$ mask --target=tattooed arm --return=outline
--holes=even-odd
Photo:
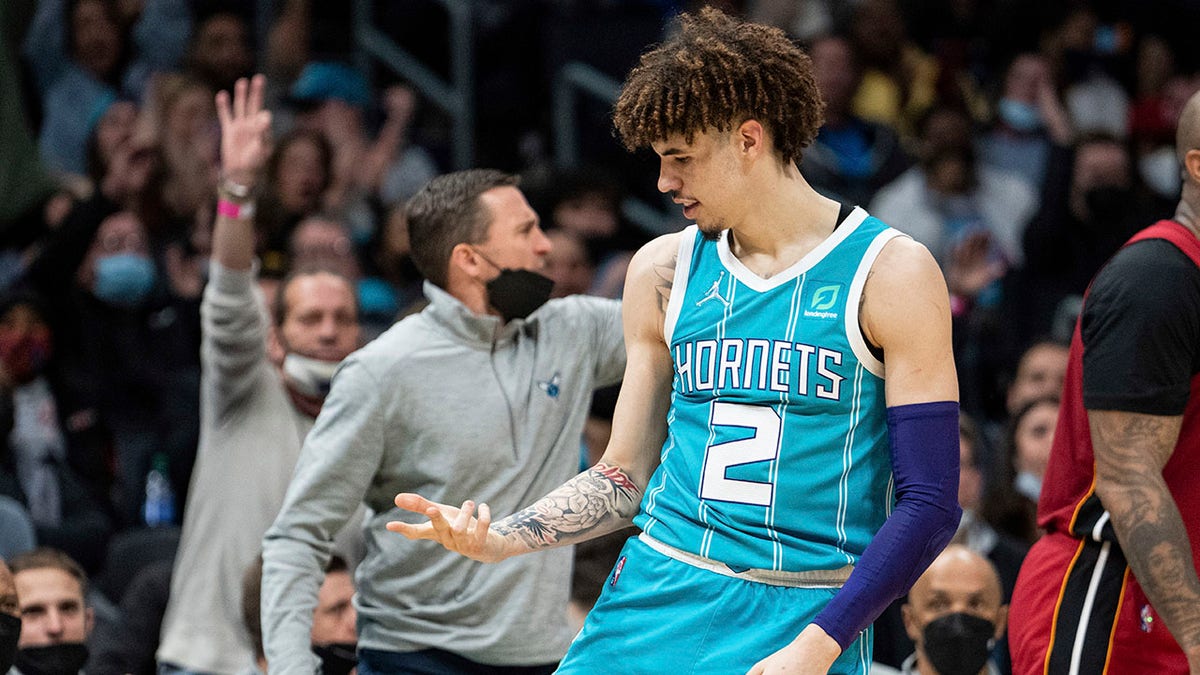
[[[1123,551],[1135,576],[1170,631],[1187,655],[1192,673],[1200,672],[1200,583],[1193,561],[1191,544],[1178,509],[1162,476],[1162,471],[1178,440],[1182,418],[1178,416],[1159,416],[1127,412],[1090,410],[1088,414],[1096,461],[1096,492],[1109,513]]]
[[[523,553],[587,540],[626,526],[637,512],[644,490],[659,461],[659,452],[667,434],[667,414],[674,368],[663,335],[664,319],[670,295],[681,232],[657,238],[641,249],[630,262],[621,308],[628,362],[613,418],[613,432],[600,463],[575,477],[525,509],[492,524],[489,506],[475,503],[469,500],[460,507],[434,503],[414,494],[397,494],[395,503],[399,508],[427,515],[430,521],[418,524],[390,521],[386,528],[411,539],[431,539],[463,555],[489,563]]]

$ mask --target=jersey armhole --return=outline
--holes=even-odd
[[[698,231],[697,226],[692,225],[683,230],[679,246],[669,300],[665,311],[663,333],[665,343],[669,349],[672,342],[673,332],[679,317],[686,292],[692,258]]]
[[[867,343],[863,335],[859,319],[859,310],[866,279],[872,267],[885,245],[894,238],[909,236],[889,226],[877,235],[868,247],[861,260],[850,286],[845,313],[845,329],[847,339],[856,357],[868,371],[880,378],[884,378],[884,365]]]

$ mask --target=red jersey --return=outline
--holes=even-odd
[[[1117,542],[1108,514],[1095,494],[1095,462],[1087,414],[1083,400],[1083,348],[1080,323],[1077,321],[1072,340],[1058,423],[1039,501],[1039,524],[1049,532],[1065,533],[1077,538],[1090,538],[1098,542]],[[1192,544],[1194,560],[1200,562],[1200,398],[1200,373],[1191,378],[1190,394],[1184,412],[1178,443],[1163,471],[1165,481],[1181,513]],[[1164,239],[1175,245],[1200,268],[1200,241],[1183,226],[1172,221],[1161,221],[1136,234],[1126,245],[1148,239]]]

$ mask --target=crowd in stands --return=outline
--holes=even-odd
[[[276,140],[265,168],[254,218],[257,268],[265,298],[294,269],[332,269],[354,281],[364,342],[424,304],[421,277],[410,257],[404,202],[432,178],[451,169],[447,123],[414,86],[377,66],[369,73],[354,68],[348,11],[304,0],[249,4],[206,0],[6,0],[0,7],[0,560],[40,546],[60,550],[78,565],[53,563],[84,583],[95,619],[88,673],[154,673],[153,657],[200,437],[201,297],[206,284],[217,195],[220,137],[214,95],[254,72],[266,72]],[[942,267],[951,292],[963,414],[961,429],[963,523],[956,540],[994,563],[1007,600],[1024,552],[1039,535],[1034,512],[1057,415],[1070,335],[1088,280],[1133,232],[1171,213],[1181,187],[1173,135],[1183,102],[1200,87],[1200,67],[1182,31],[1200,20],[1200,12],[1182,1],[876,0],[726,0],[722,9],[781,27],[808,49],[825,103],[825,125],[799,166],[809,182],[824,195],[859,206],[927,246]],[[658,40],[671,14],[701,3],[660,0],[487,2],[478,15],[479,163],[518,173],[553,245],[547,264],[558,293],[619,297],[631,253],[653,236],[624,217],[623,201],[652,194],[654,167],[640,157],[619,157],[605,117],[583,132],[583,148],[598,148],[581,167],[556,167],[549,150],[552,68],[588,51],[574,40],[582,25],[628,20],[633,27],[601,66],[620,78],[644,36]],[[446,50],[445,31],[433,30],[428,2],[378,8],[374,20],[416,55]],[[897,666],[911,652],[897,609],[882,619],[876,659]],[[580,448],[583,461],[603,450],[614,392],[599,392]],[[148,475],[165,475],[170,509],[148,509]],[[577,582],[598,587],[607,565]],[[255,17],[250,4],[275,6],[269,17]],[[664,229],[684,225],[664,207]]]

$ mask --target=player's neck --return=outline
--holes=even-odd
[[[737,223],[731,223],[732,236],[730,242],[732,252],[745,263],[749,257],[764,257],[776,259],[798,259],[797,252],[802,255],[825,239],[834,229],[840,205],[814,191],[798,172],[793,171],[763,182],[760,188],[750,195],[744,215]]]

